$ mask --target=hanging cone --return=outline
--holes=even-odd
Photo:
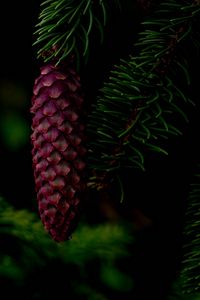
[[[39,213],[43,224],[46,229],[55,241],[63,241],[68,239],[76,226],[80,211],[81,196],[85,187],[85,161],[86,149],[84,145],[85,140],[84,131],[85,127],[82,120],[83,112],[83,94],[81,88],[80,79],[70,61],[68,65],[55,66],[54,64],[48,64],[42,67],[40,75],[35,81],[33,91],[31,113],[33,114],[32,125],[32,136],[31,134],[33,166]]]

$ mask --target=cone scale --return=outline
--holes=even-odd
[[[32,121],[32,133],[31,137],[32,149],[32,160],[36,192],[37,196],[38,208],[41,220],[46,230],[54,240],[60,242],[69,238],[77,224],[80,213],[81,199],[85,186],[85,163],[86,149],[84,144],[85,140],[83,116],[83,95],[81,87],[80,79],[75,70],[71,62],[67,65],[55,66],[52,62],[41,67],[39,76],[35,81],[33,89],[32,105],[30,110],[33,116]]]

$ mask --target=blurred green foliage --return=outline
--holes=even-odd
[[[28,125],[25,119],[18,113],[14,111],[10,111],[3,114],[0,119],[0,130],[1,136],[3,143],[9,150],[16,151],[20,148],[26,145],[28,140],[29,140],[30,132]]]
[[[72,239],[63,243],[57,243],[53,241],[45,231],[37,215],[27,210],[18,210],[14,208],[4,200],[0,198],[0,281],[3,283],[1,288],[6,292],[7,296],[18,296],[22,299],[46,299],[55,295],[59,300],[62,295],[67,295],[62,299],[80,299],[103,300],[115,298],[117,292],[125,296],[134,286],[132,278],[121,270],[119,262],[130,257],[129,245],[134,242],[132,235],[124,224],[103,224],[90,226],[86,224],[82,224],[73,235]]]
[[[0,114],[0,136],[1,144],[7,149],[13,151],[20,151],[22,147],[26,146],[29,140],[30,134],[30,124],[28,123],[28,119],[25,113],[30,100],[25,87],[20,82],[9,80],[3,79],[5,80],[0,80],[0,104],[1,102],[0,109],[1,107]]]

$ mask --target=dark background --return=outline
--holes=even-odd
[[[182,236],[181,236],[188,186],[199,151],[198,143],[199,115],[199,105],[196,109],[189,111],[190,123],[183,127],[183,136],[170,139],[167,146],[170,154],[166,157],[150,154],[147,158],[147,173],[138,172],[122,173],[122,179],[124,183],[126,197],[125,202],[121,205],[114,201],[114,210],[128,218],[133,218],[133,222],[140,223],[142,217],[137,217],[136,209],[150,221],[149,226],[142,228],[137,233],[137,250],[130,262],[136,282],[135,296],[140,300],[148,296],[154,295],[154,299],[161,299],[173,280],[180,261]],[[34,79],[39,73],[39,63],[36,57],[36,49],[32,47],[34,26],[37,20],[39,9],[39,1],[29,1],[25,4],[18,1],[10,1],[3,5],[2,14],[5,17],[0,19],[1,42],[0,63],[0,186],[0,194],[17,208],[27,208],[34,211],[36,206],[32,168],[30,139],[31,127],[31,116],[29,112],[31,104],[32,90]],[[117,63],[119,58],[128,54],[131,47],[133,34],[137,32],[141,15],[135,14],[133,18],[131,13],[136,6],[127,6],[124,15],[113,15],[112,22],[108,27],[105,45],[92,54],[90,62],[87,68],[85,81],[88,82],[87,90],[91,97],[95,94],[102,81],[113,63]],[[102,214],[97,203],[86,208],[88,220],[94,223],[101,221]],[[194,74],[199,66],[194,61],[194,67],[192,96],[195,101],[198,96],[198,80]]]
[[[2,17],[0,21],[1,41],[0,64],[0,114],[1,118],[0,141],[0,157],[1,173],[0,192],[3,196],[17,207],[31,207],[34,195],[33,180],[31,165],[30,140],[29,141],[31,118],[29,111],[31,103],[32,89],[34,78],[38,73],[36,56],[32,47],[33,39],[33,28],[36,21],[39,5],[39,1],[29,1],[25,6],[23,2],[10,1],[3,4]]]

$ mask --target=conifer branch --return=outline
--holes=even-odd
[[[139,167],[144,168],[144,153],[148,148],[154,151],[166,153],[161,144],[163,138],[168,138],[171,134],[176,135],[181,134],[180,129],[176,127],[173,116],[181,115],[185,121],[188,121],[185,111],[185,106],[191,102],[184,90],[177,77],[185,78],[186,85],[190,84],[187,62],[185,58],[184,47],[184,41],[190,38],[190,33],[192,25],[199,14],[199,6],[192,5],[187,2],[179,3],[173,0],[169,0],[161,3],[154,13],[143,22],[144,30],[140,33],[138,42],[135,44],[134,55],[130,55],[127,60],[123,60],[111,71],[109,79],[100,91],[95,105],[89,119],[88,129],[88,133],[90,137],[90,153],[89,160],[91,168],[107,172],[114,171],[122,166]]]
[[[190,187],[187,204],[185,220],[185,224],[183,234],[184,239],[183,250],[183,256],[181,269],[180,274],[180,281],[183,294],[194,295],[200,292],[200,231],[200,196],[200,165],[197,166],[197,171],[194,177],[193,182]]]
[[[32,44],[38,47],[38,58],[43,58],[44,62],[48,62],[55,58],[57,64],[58,64],[71,54],[75,55],[77,62],[83,56],[87,61],[90,35],[93,30],[99,31],[101,40],[102,40],[103,28],[105,26],[107,14],[107,5],[106,0],[90,1],[92,0],[79,0],[75,1],[69,0],[49,0],[41,3],[41,10],[36,28],[37,30],[33,33],[37,40]]]

